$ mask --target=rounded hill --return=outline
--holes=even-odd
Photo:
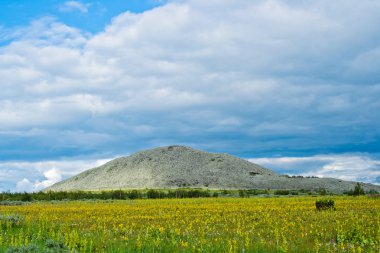
[[[81,190],[88,191],[128,189],[161,189],[186,187],[197,188],[224,189],[264,189],[311,190],[315,191],[323,189],[333,193],[340,193],[354,189],[356,182],[346,181],[332,178],[300,177],[292,177],[281,175],[261,166],[227,154],[210,153],[183,146],[168,146],[138,152],[126,157],[117,158],[101,166],[83,172],[77,175],[48,187],[44,191],[74,191]],[[361,183],[365,191],[374,190],[380,192],[380,186]]]
[[[50,187],[46,190],[60,191],[69,190],[96,190],[113,189],[176,188],[181,187],[236,188],[247,188],[252,182],[251,178],[257,175],[276,176],[275,172],[245,160],[226,154],[221,154],[209,153],[183,146],[167,146],[138,152],[129,156],[115,159],[99,167],[88,170]]]

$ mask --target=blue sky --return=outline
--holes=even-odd
[[[186,145],[213,152],[225,152],[259,163],[282,173],[327,176],[380,184],[380,102],[380,3],[373,1],[287,1],[265,0],[256,1],[238,0],[203,1],[199,0],[157,1],[58,1],[0,1],[0,190],[38,190],[50,184],[118,156],[153,147],[174,144]]]
[[[104,0],[98,1],[76,1],[46,0],[37,1],[30,0],[1,0],[0,18],[1,16],[0,24],[7,29],[14,29],[21,26],[28,26],[32,21],[49,16],[53,17],[67,25],[75,27],[92,33],[96,33],[102,31],[106,24],[110,23],[112,18],[123,12],[129,11],[135,13],[140,13],[158,6],[162,4],[162,1],[148,0],[116,0],[108,1]]]

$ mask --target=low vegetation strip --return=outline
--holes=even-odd
[[[337,196],[328,196],[335,204],[335,208],[322,211],[316,210],[316,201],[326,197],[297,196],[290,198],[219,198],[175,199],[116,200],[100,201],[36,202],[28,205],[0,206],[0,252],[380,252],[380,199],[366,196],[357,197]]]
[[[17,193],[3,192],[0,196],[2,199],[0,205],[21,205],[31,201],[74,200],[107,200],[140,199],[153,199],[176,198],[190,198],[225,197],[239,197],[266,196],[291,195],[331,195],[332,193],[323,188],[313,190],[270,190],[252,189],[230,190],[215,190],[186,188],[180,188],[178,189],[155,189],[133,190],[85,191],[63,191],[57,192],[51,191],[47,192],[23,193]],[[356,196],[368,194],[369,195],[374,195],[379,193],[373,190],[365,192],[358,182],[355,188],[343,194]]]

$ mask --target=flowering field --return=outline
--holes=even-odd
[[[282,198],[224,198],[190,199],[132,200],[101,202],[88,201],[35,203],[19,206],[0,206],[0,252],[28,252],[23,250],[30,250],[29,252],[239,252],[380,252],[380,199],[367,197],[332,197],[335,202],[336,210],[317,211],[315,205],[316,197],[286,197]]]

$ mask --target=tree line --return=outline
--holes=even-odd
[[[103,200],[113,200],[138,199],[149,198],[147,199],[166,198],[190,198],[211,197],[215,197],[218,195],[208,190],[196,189],[186,189],[164,190],[155,190],[151,189],[149,190],[120,190],[98,191],[63,191],[55,192],[51,191],[47,192],[37,192],[29,193],[25,192],[21,193],[3,192],[0,197],[2,201],[51,201],[55,200],[59,201],[64,200],[88,200],[92,199]]]
[[[51,191],[45,192],[37,192],[29,193],[25,192],[21,193],[13,192],[2,192],[0,196],[0,203],[3,202],[3,205],[7,201],[20,201],[24,202],[37,201],[50,201],[73,200],[115,200],[138,199],[153,199],[176,198],[201,198],[225,196],[230,197],[249,197],[259,195],[335,195],[322,188],[313,191],[309,190],[266,190],[253,189],[231,190],[216,190],[185,188],[178,188],[180,189],[164,190],[149,189],[141,190],[118,190],[96,191],[63,191],[55,192]],[[379,193],[373,189],[367,193],[359,183],[357,183],[354,189],[344,192],[345,195],[357,196],[367,194],[374,195]]]

